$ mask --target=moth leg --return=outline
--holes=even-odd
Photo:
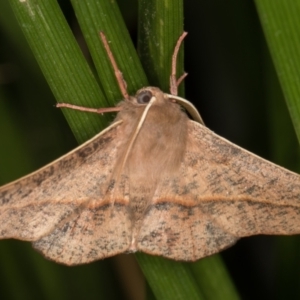
[[[67,103],[57,103],[56,106],[58,108],[67,108],[71,109],[76,110],[101,114],[109,112],[119,112],[121,109],[121,107],[117,107],[99,108],[90,108],[82,106],[75,105]]]

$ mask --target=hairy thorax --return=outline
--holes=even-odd
[[[122,109],[116,120],[123,120],[122,128],[124,136],[126,136],[118,154],[117,166],[118,172],[114,177],[125,178],[128,184],[127,191],[129,199],[131,212],[135,223],[139,222],[142,218],[156,190],[158,182],[165,180],[174,175],[180,167],[186,147],[187,126],[188,118],[178,104],[170,102],[168,99],[164,99],[164,94],[157,89],[156,95],[157,100],[151,107],[148,112],[145,120],[141,127],[125,162],[124,161],[125,154],[127,150],[142,116],[145,106],[138,105],[129,101],[125,101],[121,103]]]

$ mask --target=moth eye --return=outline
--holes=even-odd
[[[137,95],[137,102],[140,104],[144,104],[148,103],[151,99],[152,97],[152,93],[149,91],[143,91]]]

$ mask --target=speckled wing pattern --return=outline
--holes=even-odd
[[[17,181],[2,187],[0,191],[0,238],[13,238],[30,241],[35,241],[33,245],[47,257],[61,263],[73,265],[92,261],[123,252],[129,247],[131,240],[131,223],[127,209],[127,203],[123,196],[114,190],[113,196],[110,191],[112,184],[111,174],[115,165],[117,153],[119,146],[121,126],[115,123],[86,143],[42,169]]]
[[[161,255],[172,259],[192,261],[217,252],[233,244],[241,237],[259,234],[300,234],[300,176],[271,163],[235,145],[215,134],[206,127],[189,120],[186,152],[178,175],[164,180],[158,185],[152,203],[148,208],[136,242],[136,249],[150,254]]]
[[[240,237],[258,234],[300,234],[300,176],[273,164],[229,142],[198,123],[188,120],[186,149],[178,171],[162,176],[155,186],[152,194],[143,211],[136,211],[140,205],[133,200],[145,201],[143,194],[136,193],[143,187],[143,182],[132,182],[133,186],[128,186],[129,182],[124,171],[119,169],[121,149],[124,145],[124,127],[122,121],[118,121],[86,143],[47,166],[0,189],[0,238],[14,238],[33,242],[34,247],[40,251],[47,257],[57,262],[72,265],[86,263],[123,252],[140,251],[179,260],[193,261],[217,252],[233,244]],[[141,170],[146,166],[141,161]]]

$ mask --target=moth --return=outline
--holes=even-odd
[[[186,33],[179,38],[172,57],[171,94],[167,94],[155,87],[146,87],[139,90],[135,96],[129,96],[121,73],[117,68],[105,37],[101,32],[101,37],[115,70],[124,99],[114,110],[119,112],[112,124],[90,140],[64,156],[35,172],[0,188],[0,239],[12,238],[33,242],[33,246],[48,258],[60,263],[71,265],[87,263],[125,252],[143,251],[150,254],[183,261],[194,261],[217,252],[232,245],[241,237],[260,234],[290,235],[300,233],[300,176],[263,159],[233,144],[209,130],[204,124],[199,114],[190,102],[177,96],[177,87],[186,75],[176,79],[176,59],[179,47]],[[100,109],[86,109],[68,104],[61,104],[57,106],[99,112],[105,111]],[[191,120],[180,106],[183,105],[195,121]]]

